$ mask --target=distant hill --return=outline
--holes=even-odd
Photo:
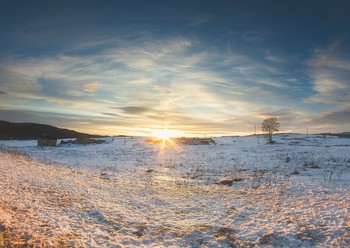
[[[78,132],[73,130],[58,128],[53,126],[41,124],[31,123],[14,123],[0,120],[0,140],[3,139],[27,140],[36,139],[40,137],[44,134],[48,134],[52,137],[57,139],[72,138],[76,138],[80,136],[85,135],[90,136],[88,137],[93,138],[104,137],[97,135],[91,135],[83,133]]]
[[[322,135],[335,136],[343,138],[350,138],[350,132],[344,132],[340,133],[321,133],[318,135]]]

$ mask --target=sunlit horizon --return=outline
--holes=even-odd
[[[207,132],[194,132],[182,130],[176,130],[172,128],[153,128],[155,129],[150,128],[130,130],[124,131],[105,132],[101,131],[101,132],[96,131],[96,129],[92,130],[88,129],[78,129],[80,128],[73,129],[76,131],[92,135],[113,136],[120,136],[139,137],[159,139],[162,139],[164,130],[168,130],[169,134],[165,135],[165,139],[177,138],[184,137],[196,137],[203,138],[233,136],[241,136],[262,135],[264,134],[258,125],[258,130],[254,131],[254,126],[252,126],[251,131],[243,132],[217,132],[213,133]],[[320,130],[315,130],[313,131],[304,129],[299,131],[301,132],[296,132],[292,130],[282,130],[275,133],[278,134],[289,133],[310,134],[308,135],[316,134],[325,133]],[[342,133],[337,131],[329,132],[330,133]]]

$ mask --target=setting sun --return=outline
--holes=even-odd
[[[176,134],[176,132],[172,130],[168,130],[167,128],[163,129],[155,130],[154,129],[153,134],[155,137],[164,141],[169,141],[171,137],[175,136]]]

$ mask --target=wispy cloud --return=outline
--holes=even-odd
[[[345,24],[349,18],[344,4],[334,5],[329,12],[329,6],[306,4],[297,21],[292,14],[293,8],[272,4],[230,3],[226,1],[218,3],[148,3],[133,4],[127,1],[97,5],[93,3],[86,4],[82,7],[81,3],[57,4],[30,3],[23,9],[9,2],[2,6],[0,18],[5,25],[2,29],[0,59],[0,106],[12,113],[11,117],[22,114],[30,119],[50,117],[53,122],[71,123],[74,127],[88,122],[98,130],[146,131],[148,126],[171,125],[198,133],[207,130],[218,132],[248,131],[265,117],[271,115],[277,116],[288,130],[296,130],[312,119],[331,125],[331,121],[346,111],[350,93],[350,52],[347,44],[349,37]],[[335,37],[343,37],[343,41],[338,40],[327,47],[323,46]],[[12,18],[15,11],[22,18]],[[324,13],[329,14],[326,21]],[[61,118],[54,118],[55,114]]]
[[[287,59],[279,55],[274,54],[271,50],[267,49],[266,51],[265,49],[265,59],[267,59],[269,61],[277,63],[286,63],[287,61]]]
[[[347,53],[344,50],[344,45],[339,39],[326,48],[319,48],[315,50],[312,58],[307,61],[308,71],[313,83],[313,88],[316,93],[307,100],[310,102],[328,103],[337,104],[347,104],[350,97],[350,60]]]
[[[114,117],[119,117],[121,116],[115,113],[101,113],[104,115]]]
[[[348,132],[350,129],[350,106],[348,105],[340,109],[326,112],[320,115],[309,117],[307,119],[305,123],[313,132],[332,132],[336,133],[341,132]]]
[[[264,32],[259,30],[247,30],[242,34],[242,38],[244,41],[251,42],[261,42],[265,40],[266,40],[266,35],[268,35]]]
[[[118,108],[119,109],[123,111],[123,112],[128,114],[137,115],[145,113],[151,111],[151,109],[149,108],[137,106],[130,106],[126,107]]]
[[[189,19],[189,23],[188,21],[189,26],[198,26],[208,23],[212,17],[211,15],[205,14],[200,14],[202,15],[197,15],[190,18]]]
[[[248,131],[253,123],[260,122],[261,117],[257,114],[264,106],[268,109],[271,104],[277,106],[275,110],[288,108],[291,102],[286,100],[289,96],[290,82],[293,78],[284,68],[274,64],[266,64],[259,58],[245,55],[231,48],[227,51],[222,49],[206,49],[199,38],[179,36],[157,39],[147,34],[145,38],[130,42],[119,42],[113,47],[109,47],[94,54],[74,55],[60,55],[40,57],[19,58],[0,63],[1,70],[0,79],[2,89],[14,95],[11,101],[19,101],[18,108],[26,109],[30,106],[39,111],[49,111],[66,112],[71,114],[79,112],[83,115],[104,120],[100,125],[109,125],[109,122],[142,128],[167,123],[179,128],[206,132],[206,128],[219,132],[220,128],[226,132],[233,130],[244,130],[241,123],[246,123]],[[34,104],[36,101],[46,101],[50,104]]]
[[[83,85],[83,91],[90,93],[94,93],[95,92],[100,88],[102,87],[102,84],[97,81],[92,81],[94,82],[88,83]]]
[[[15,92],[31,92],[35,91],[40,90],[40,85],[39,85],[35,82],[36,78],[35,76],[35,72],[29,73],[28,74],[26,70],[22,70],[21,66],[16,65],[12,65],[5,67],[0,66],[0,85],[4,92],[10,93]]]
[[[346,125],[348,129],[350,126],[350,107],[348,108],[347,108],[337,111],[326,112],[326,113],[312,119],[310,122],[315,125],[321,125],[330,124],[335,125],[333,124],[340,125]]]
[[[179,55],[184,55],[188,49],[194,45],[196,41],[195,40],[182,37],[176,37],[163,40],[146,39],[143,41],[141,47],[139,43],[134,45],[125,44],[125,46],[116,48],[109,51],[113,60],[114,61],[122,64],[129,68],[150,71],[158,71],[167,67],[170,72],[173,68],[170,66],[176,67],[180,65],[181,59]],[[186,64],[187,60],[183,61]]]

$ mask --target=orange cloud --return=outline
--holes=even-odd
[[[98,89],[102,87],[102,84],[97,81],[93,81],[93,82],[83,85],[83,91],[85,92],[92,93],[97,91]]]

